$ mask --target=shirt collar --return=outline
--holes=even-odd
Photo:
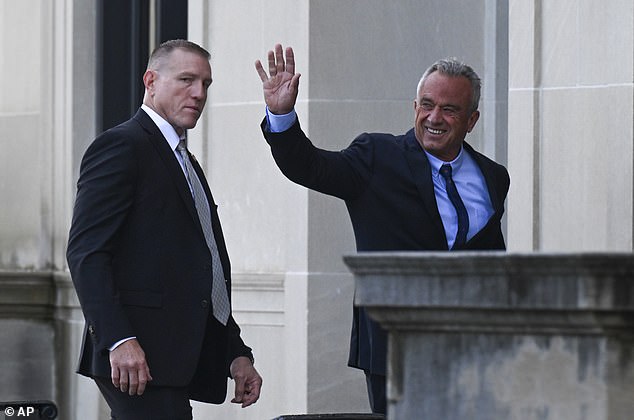
[[[181,138],[176,132],[172,125],[169,123],[155,111],[147,105],[143,104],[140,107],[144,110],[157,126],[168,143],[172,150],[176,150]],[[184,133],[183,138],[186,138]]]
[[[424,150],[432,169],[432,175],[436,177],[439,176],[439,171],[442,165],[446,164],[450,164],[452,168],[452,172],[455,174],[461,167],[464,161],[464,156],[463,152],[465,148],[461,146],[460,150],[456,158],[450,162],[446,162],[436,157]]]

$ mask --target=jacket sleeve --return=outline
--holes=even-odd
[[[365,189],[372,175],[372,169],[374,154],[373,143],[369,135],[361,135],[350,144],[346,149],[339,151],[329,151],[317,148],[310,141],[302,130],[298,121],[289,129],[280,133],[275,133],[268,131],[265,118],[261,125],[263,134],[270,147],[274,160],[284,175],[292,181],[311,189],[346,200],[350,200],[359,196]]]
[[[72,279],[81,304],[89,334],[96,351],[103,352],[120,339],[135,335],[129,322],[120,304],[112,268],[112,252],[120,227],[125,223],[126,217],[134,199],[135,155],[131,142],[115,134],[106,134],[97,138],[87,150],[81,164],[67,252],[67,257]]]
[[[238,357],[243,356],[248,358],[254,363],[254,357],[251,348],[244,343],[240,335],[241,331],[234,319],[232,314],[228,320],[227,329],[229,336],[228,338],[229,352],[227,360],[227,375],[230,376],[229,367],[232,361]]]

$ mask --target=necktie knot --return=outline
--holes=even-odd
[[[452,168],[450,164],[443,164],[440,169],[439,172],[445,179],[450,179],[452,176]]]
[[[178,144],[176,148],[181,154],[187,150],[186,141],[185,139],[181,139]]]

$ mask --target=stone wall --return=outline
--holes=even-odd
[[[354,241],[343,203],[289,183],[276,169],[258,127],[264,112],[260,83],[252,64],[277,42],[296,47],[298,70],[302,73],[298,112],[304,128],[319,147],[341,149],[362,131],[404,132],[412,126],[415,87],[422,70],[438,58],[453,55],[472,64],[483,78],[482,117],[469,141],[492,158],[508,165],[512,180],[508,206],[508,245],[515,250],[632,250],[632,189],[634,5],[628,0],[616,0],[609,3],[537,0],[473,0],[465,1],[301,0],[216,2],[189,0],[189,37],[211,49],[214,80],[205,116],[191,135],[193,151],[205,165],[219,208],[234,269],[236,314],[265,379],[262,399],[254,408],[195,406],[196,414],[251,419],[270,418],[284,413],[368,411],[363,374],[346,367],[354,280],[341,261],[341,255],[354,251]],[[0,185],[0,332],[11,342],[1,350],[6,371],[0,378],[5,397],[18,398],[29,387],[56,399],[69,418],[96,419],[108,416],[93,384],[73,373],[80,342],[82,320],[68,278],[64,256],[79,160],[95,133],[95,46],[97,0],[0,1]],[[24,365],[42,375],[34,389],[29,375],[20,375]],[[21,376],[24,382],[4,388]]]

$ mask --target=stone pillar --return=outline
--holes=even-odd
[[[554,419],[561,420],[629,418],[634,410],[634,360],[632,356],[634,333],[634,255],[630,253],[583,254],[510,254],[499,252],[457,253],[371,253],[345,257],[345,262],[355,275],[356,289],[355,304],[364,306],[389,331],[388,380],[388,419],[424,418],[429,419]]]

